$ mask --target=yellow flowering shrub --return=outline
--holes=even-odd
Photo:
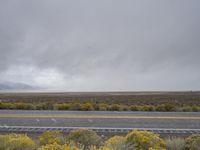
[[[90,146],[88,150],[114,150],[112,149],[111,149],[105,146],[103,146],[99,148],[98,148],[95,146]]]
[[[52,144],[47,144],[37,149],[40,150],[64,150],[63,146],[58,144],[56,142]]]
[[[136,150],[147,150],[151,148],[152,149],[157,149],[161,150],[166,148],[164,140],[162,140],[159,136],[159,135],[149,132],[145,131],[141,131],[135,130],[127,134],[126,139],[126,141],[128,145]]]
[[[115,150],[121,150],[128,149],[128,145],[126,143],[126,138],[122,136],[114,136],[112,137],[105,142],[105,145],[109,148]]]
[[[44,132],[39,138],[39,141],[40,145],[52,144],[56,143],[60,144],[64,144],[64,138],[62,134],[60,132],[56,131],[46,131],[48,132]]]
[[[33,140],[28,137],[27,135],[21,134],[10,134],[6,135],[0,135],[0,150],[35,150],[36,146],[36,145]]]
[[[84,147],[81,145],[77,144],[77,145],[73,142],[69,142],[68,144],[60,145],[56,143],[51,144],[47,144],[37,149],[40,150],[84,150]]]

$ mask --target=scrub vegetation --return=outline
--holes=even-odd
[[[145,131],[141,131],[135,130],[130,132],[124,136],[118,136],[116,135],[112,137],[108,138],[102,137],[97,134],[93,131],[85,129],[76,129],[67,134],[63,134],[57,131],[48,131],[43,133],[36,139],[32,139],[26,135],[22,134],[14,134],[0,135],[0,150],[197,150],[200,146],[200,135],[192,135],[186,138],[175,138],[175,137],[167,139],[163,139],[157,134]]]
[[[182,111],[183,112],[199,112],[200,110],[200,106],[194,105],[176,105],[170,104],[150,105],[134,105],[116,104],[96,103],[89,103],[91,102],[83,103],[42,103],[40,102],[36,103],[22,102],[0,102],[0,109],[9,109],[32,110],[69,110],[88,111],[155,111],[170,112],[174,112],[174,111],[178,112]]]
[[[94,110],[99,111],[176,111],[195,112],[200,111],[200,92],[94,92],[78,93],[73,93],[0,93],[0,109],[12,109],[35,110],[73,110],[90,111]]]

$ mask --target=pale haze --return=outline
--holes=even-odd
[[[193,90],[200,90],[200,1],[198,0],[69,0],[0,0],[0,85],[13,84],[24,84],[38,90],[61,91],[128,91]]]

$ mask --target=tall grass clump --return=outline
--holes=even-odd
[[[179,138],[174,137],[170,138],[169,138],[165,140],[166,144],[167,150],[184,150],[185,146],[185,140],[183,138]]]

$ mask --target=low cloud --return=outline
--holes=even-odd
[[[40,87],[44,87],[48,90],[77,91],[99,91],[122,90],[198,90],[200,86],[198,83],[200,76],[199,66],[200,62],[200,41],[200,32],[199,28],[200,24],[200,2],[197,0],[186,1],[188,0],[162,1],[158,0],[150,1],[146,0],[140,1],[124,1],[108,0],[96,1],[88,0],[84,1],[46,0],[42,1],[36,0],[19,0],[6,1],[2,0],[0,4],[0,82],[19,82]]]

